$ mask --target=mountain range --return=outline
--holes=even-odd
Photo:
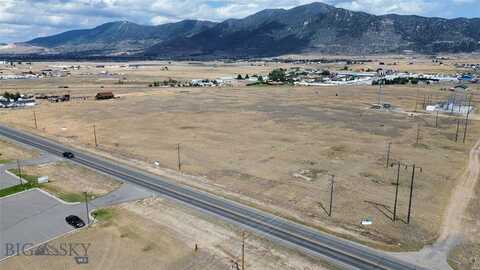
[[[316,52],[334,54],[358,54],[399,53],[407,50],[428,54],[443,52],[454,53],[480,51],[480,18],[469,19],[463,18],[450,19],[391,14],[378,16],[362,12],[357,12],[339,8],[322,3],[313,3],[289,9],[267,9],[241,19],[229,19],[219,23],[206,21],[188,20],[155,26],[147,26],[124,21],[107,23],[92,29],[70,31],[53,36],[37,38],[20,44],[39,48],[39,54],[68,55],[77,54],[95,56],[103,56],[126,55],[157,58],[205,57],[254,57],[275,56],[290,53]]]

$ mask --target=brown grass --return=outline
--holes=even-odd
[[[65,79],[41,81],[34,86],[29,81],[22,86],[32,92],[58,92],[52,85],[69,84],[73,95],[93,95],[101,84],[121,95],[120,99],[102,102],[82,101],[59,104],[44,103],[36,108],[40,129],[32,129],[31,110],[0,112],[0,121],[80,147],[93,149],[92,125],[96,124],[100,146],[96,151],[123,158],[150,169],[154,161],[159,161],[163,168],[177,169],[176,144],[181,143],[182,171],[202,178],[176,177],[178,181],[272,211],[307,224],[378,244],[388,245],[390,249],[417,249],[426,243],[431,243],[437,236],[443,213],[451,191],[466,161],[468,150],[478,134],[478,125],[474,120],[466,145],[453,142],[455,131],[454,120],[448,117],[440,117],[440,129],[433,128],[434,118],[430,115],[423,115],[413,118],[404,113],[375,112],[368,107],[377,100],[377,87],[265,87],[185,88],[148,88],[143,82],[170,76],[197,78],[209,74],[219,76],[232,71],[223,67],[173,67],[167,76],[159,70],[126,71],[126,76],[136,83],[121,86],[115,85],[115,79],[108,80],[92,75],[88,80],[80,75]],[[418,175],[414,201],[413,221],[409,226],[401,221],[393,223],[391,217],[394,192],[394,170],[385,168],[385,148],[388,141],[393,142],[391,159],[417,164],[423,168],[423,173]],[[444,100],[450,93],[439,91],[442,85],[425,86],[389,86],[384,88],[384,99],[403,110],[411,111],[422,102],[424,95],[433,95],[435,100]],[[407,211],[410,170],[401,170],[399,217],[404,220]],[[329,201],[329,174],[336,174],[334,218],[328,218],[324,209]],[[304,170],[314,171],[312,181],[306,181],[293,175]],[[415,145],[417,123],[421,128],[421,148]],[[368,227],[360,226],[360,220],[364,218],[371,218],[375,224]]]
[[[0,159],[1,163],[5,163],[10,161],[14,161],[18,159],[21,160],[25,160],[33,158],[38,154],[33,150],[23,148],[17,145],[10,142],[4,140],[0,140]]]

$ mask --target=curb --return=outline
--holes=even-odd
[[[13,173],[11,173],[8,169],[4,171],[5,173],[9,175],[22,181],[22,183],[28,183],[28,181],[24,180],[26,179],[21,178]]]

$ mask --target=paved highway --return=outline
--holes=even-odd
[[[344,269],[383,269],[402,270],[425,269],[388,256],[374,250],[318,231],[268,213],[181,185],[173,183],[156,175],[102,158],[93,154],[80,151],[40,137],[0,125],[0,135],[48,152],[52,154],[61,156],[63,152],[69,151],[75,154],[74,162],[131,183],[138,185],[198,209],[254,231],[287,245],[294,247],[308,253],[322,257]]]

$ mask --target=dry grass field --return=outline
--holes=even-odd
[[[415,116],[407,114],[423,101],[423,95],[432,95],[435,100],[444,100],[452,93],[441,91],[441,85],[389,86],[384,88],[383,99],[398,108],[398,112],[383,112],[371,110],[369,105],[377,101],[377,88],[368,86],[330,87],[246,87],[238,86],[218,88],[148,88],[148,82],[170,78],[213,78],[236,73],[264,74],[273,67],[255,66],[230,67],[172,64],[167,72],[152,67],[136,70],[123,70],[123,75],[103,76],[74,74],[70,77],[32,81],[11,81],[1,84],[0,91],[14,89],[30,93],[61,93],[67,90],[74,96],[93,95],[99,91],[111,90],[120,98],[106,101],[74,101],[66,103],[52,103],[44,102],[35,108],[39,125],[38,131],[33,126],[33,109],[0,111],[0,122],[56,139],[69,144],[123,160],[156,172],[170,175],[173,180],[268,210],[303,223],[378,247],[391,250],[412,250],[434,241],[438,235],[442,218],[450,193],[465,165],[469,150],[478,137],[480,127],[476,121],[471,122],[466,143],[455,143],[455,119],[447,115],[439,117],[439,128],[434,127],[434,116],[419,113]],[[417,175],[415,187],[413,217],[411,224],[405,222],[407,210],[411,169],[401,169],[399,194],[398,221],[392,222],[395,168],[385,168],[385,150],[388,142],[392,142],[391,161],[400,161],[422,167],[422,172]],[[327,212],[329,202],[331,173],[336,175],[333,217],[328,217]],[[177,167],[177,146],[180,142],[182,173],[174,174]],[[96,150],[92,134],[95,123],[99,145]],[[363,226],[359,223],[366,218],[372,219],[373,225]],[[125,79],[129,83],[118,85],[118,79]],[[59,85],[69,85],[69,89],[58,89]],[[152,164],[156,160],[161,164],[158,168]],[[416,144],[418,126],[420,142]],[[476,87],[471,90],[476,94],[480,90]]]
[[[307,54],[308,55],[303,54],[301,55],[287,55],[282,58],[289,59],[303,59],[307,58],[320,59],[344,59],[365,60],[369,60],[372,62],[365,62],[365,64],[351,65],[348,67],[351,69],[357,71],[368,69],[376,70],[377,68],[390,69],[402,72],[422,73],[429,74],[435,73],[455,75],[456,74],[465,72],[469,72],[469,70],[464,68],[459,68],[454,64],[478,64],[480,56],[479,54],[452,54],[439,55],[437,59],[439,62],[433,62],[431,57],[427,57],[420,55],[385,55],[357,56],[353,57],[351,56],[339,55],[333,56],[329,55]],[[329,67],[339,67],[338,65],[330,64]],[[383,66],[379,64],[383,62]]]
[[[30,159],[36,156],[37,154],[35,151],[19,147],[15,145],[10,142],[4,140],[0,140],[0,164],[5,163],[12,162],[18,159],[23,160]]]

